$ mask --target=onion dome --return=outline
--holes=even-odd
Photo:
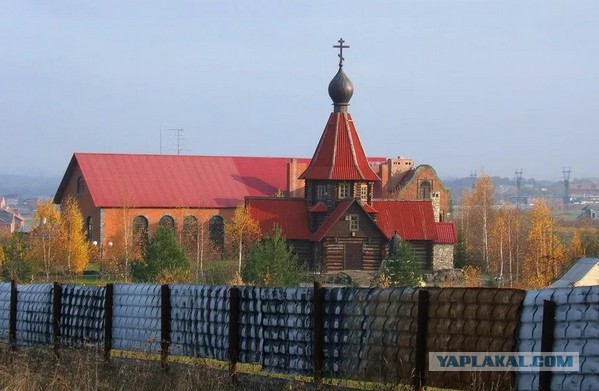
[[[342,66],[340,66],[338,71],[329,84],[328,88],[328,92],[334,104],[335,108],[335,112],[342,112],[347,111],[347,107],[352,97],[354,89],[353,85],[351,81],[343,71]]]

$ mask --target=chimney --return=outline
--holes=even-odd
[[[434,215],[435,222],[440,222],[441,211],[440,208],[440,193],[438,192],[432,192],[431,195],[432,206]]]

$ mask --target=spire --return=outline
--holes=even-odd
[[[351,116],[346,110],[353,93],[353,85],[342,69],[344,60],[343,55],[343,49],[348,48],[343,39],[339,39],[339,45],[333,46],[339,49],[339,70],[329,85],[329,94],[334,102],[335,112],[331,113],[313,157],[309,166],[300,177],[301,179],[322,180],[334,180],[375,181],[380,180],[376,174],[370,167]]]
[[[339,48],[339,67],[338,71],[329,84],[328,91],[334,105],[334,112],[347,112],[347,108],[353,94],[353,85],[351,81],[343,71],[343,64],[344,60],[343,53],[343,48],[349,48],[349,45],[344,45],[344,41],[341,37],[338,41],[339,45],[333,45],[333,48]]]

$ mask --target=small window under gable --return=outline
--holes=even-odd
[[[428,180],[424,180],[420,183],[419,192],[419,197],[417,198],[424,199],[430,199],[431,197],[432,186],[430,181]]]
[[[76,190],[77,194],[83,194],[85,191],[85,184],[84,180],[82,176],[79,176],[77,180],[77,188]]]
[[[359,215],[355,214],[353,214],[349,215],[350,219],[349,220],[350,222],[349,227],[350,231],[354,232],[359,230]]]
[[[340,183],[338,186],[338,198],[341,199],[345,199],[350,197],[350,184],[348,183]]]

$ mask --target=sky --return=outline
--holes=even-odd
[[[337,49],[331,48],[341,36],[346,42],[344,70],[355,86],[349,108],[368,156],[410,156],[417,164],[431,164],[441,177],[467,177],[474,171],[511,178],[520,168],[525,178],[560,180],[564,167],[572,169],[572,178],[599,177],[599,107],[599,1],[564,0],[466,1],[444,0],[245,1],[20,0],[0,1],[0,117],[3,152],[0,156],[0,174],[63,175],[73,152],[142,153],[179,153],[186,154],[311,157],[333,106],[326,90],[338,67]],[[183,129],[178,147],[175,129]]]

